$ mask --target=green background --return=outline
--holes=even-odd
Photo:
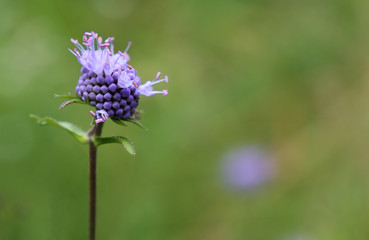
[[[59,111],[58,107],[62,100],[53,98],[54,93],[64,94],[73,91],[79,77],[80,63],[66,50],[72,46],[68,38],[80,39],[85,31],[95,31],[105,37],[114,36],[116,49],[124,49],[129,39],[134,43],[130,49],[131,63],[143,80],[150,80],[159,71],[169,76],[169,84],[156,87],[169,89],[169,96],[141,97],[139,109],[144,110],[143,123],[150,131],[144,131],[134,126],[120,127],[109,121],[105,126],[103,135],[122,135],[134,140],[137,155],[133,158],[118,145],[103,146],[99,149],[98,170],[98,206],[97,239],[112,240],[128,239],[159,240],[263,240],[320,239],[324,240],[369,239],[369,147],[369,70],[368,45],[369,2],[364,0],[287,0],[275,1],[269,0],[144,1],[124,0],[90,1],[0,0],[0,239],[8,240],[72,240],[88,239],[88,149],[56,127],[41,127],[28,117],[30,113],[73,122],[86,130],[90,125],[89,106],[73,105]],[[278,168],[275,178],[257,192],[231,191],[221,179],[222,155],[236,146],[259,145],[270,151]]]

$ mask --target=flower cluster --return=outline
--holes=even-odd
[[[75,89],[77,94],[81,100],[87,102],[96,108],[98,112],[91,114],[97,118],[96,122],[104,122],[110,117],[116,119],[126,119],[133,115],[139,103],[139,99],[140,95],[151,96],[158,94],[162,94],[166,97],[168,90],[157,91],[153,89],[153,85],[162,82],[168,82],[168,76],[160,79],[161,73],[157,73],[154,79],[141,85],[140,77],[137,76],[137,71],[127,63],[130,59],[127,52],[132,43],[130,41],[125,50],[114,53],[113,37],[109,37],[104,41],[97,33],[91,32],[86,32],[83,37],[83,42],[81,45],[75,38],[70,41],[77,47],[73,50],[69,49],[70,52],[77,57],[82,66],[81,71],[82,74]]]

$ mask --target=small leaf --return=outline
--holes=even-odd
[[[125,137],[119,136],[115,136],[111,137],[95,137],[93,140],[94,144],[97,146],[110,143],[117,143],[122,144],[125,150],[132,155],[135,155],[135,152],[133,144],[131,140]]]
[[[61,98],[69,100],[78,99],[78,97],[77,96],[67,95],[63,95],[55,94],[53,95],[57,98]]]
[[[98,146],[105,144],[112,143],[118,143],[123,145],[124,149],[128,152],[133,155],[135,155],[135,152],[133,144],[128,138],[119,136],[114,136],[112,137],[95,137],[93,140],[95,145]]]
[[[131,117],[129,118],[128,118],[122,121],[125,121],[130,122],[140,127],[146,131],[149,130],[143,126],[142,123],[137,120],[137,119]]]
[[[87,132],[84,131],[79,128],[78,127],[71,123],[62,121],[58,121],[50,117],[47,117],[41,118],[35,115],[31,114],[30,117],[37,120],[38,123],[43,126],[48,125],[57,126],[67,131],[77,140],[81,143],[88,143],[88,141]]]
[[[115,119],[111,118],[112,121],[119,125],[126,126],[128,125],[126,124],[121,120],[119,119]]]
[[[64,102],[59,106],[59,110],[65,107],[70,104],[74,103],[83,104],[87,104],[87,103],[79,99],[71,99],[73,100],[69,100],[65,102]]]

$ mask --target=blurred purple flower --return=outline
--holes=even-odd
[[[245,191],[253,190],[263,185],[268,182],[274,177],[275,171],[275,166],[273,161],[271,157],[264,148],[259,147],[255,146],[248,146],[234,149],[225,154],[223,159],[223,163],[222,170],[223,178],[227,185],[237,190],[247,190]]]

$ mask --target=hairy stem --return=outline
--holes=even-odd
[[[97,148],[94,144],[92,139],[96,136],[97,137],[101,136],[102,129],[103,125],[103,123],[98,123],[93,126],[88,133],[89,141],[89,153],[90,157],[89,178],[89,232],[89,240],[95,240],[96,224],[96,179],[97,159]]]

